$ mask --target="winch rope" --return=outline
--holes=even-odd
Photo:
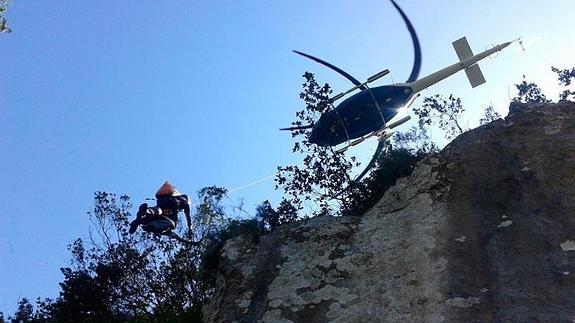
[[[241,190],[259,183],[267,180],[276,176],[276,174],[273,174],[249,183],[235,188],[228,191],[228,194],[231,193]]]

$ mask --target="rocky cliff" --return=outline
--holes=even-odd
[[[246,236],[229,241],[222,250],[216,296],[204,313],[207,322],[416,322],[515,321],[573,322],[575,316],[575,103],[514,105],[507,117],[462,134],[438,155],[422,161],[409,178],[400,179],[375,207],[361,217],[318,217],[283,227],[255,242]]]

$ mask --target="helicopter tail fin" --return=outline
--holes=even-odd
[[[452,43],[452,44],[461,63],[474,55],[467,41],[466,37],[462,37]],[[486,82],[484,77],[478,64],[477,63],[465,69],[465,72],[470,83],[473,88]]]

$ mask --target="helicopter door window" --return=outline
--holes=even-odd
[[[342,119],[338,111],[339,110],[333,110],[335,111],[339,121],[341,124],[344,130],[348,143],[349,145],[350,139],[350,138],[346,125]]]
[[[377,110],[382,120],[383,124],[382,128],[384,128],[386,124],[386,121],[384,117],[381,109],[373,93],[369,87],[368,86],[367,90],[371,97],[375,105],[374,106]]]

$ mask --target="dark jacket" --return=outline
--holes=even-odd
[[[191,223],[189,201],[187,195],[183,195],[175,196],[168,195],[164,196],[157,196],[157,205],[162,211],[162,215],[166,216],[176,223],[178,222],[178,211],[183,210],[186,216],[186,220],[188,221],[188,227]]]

